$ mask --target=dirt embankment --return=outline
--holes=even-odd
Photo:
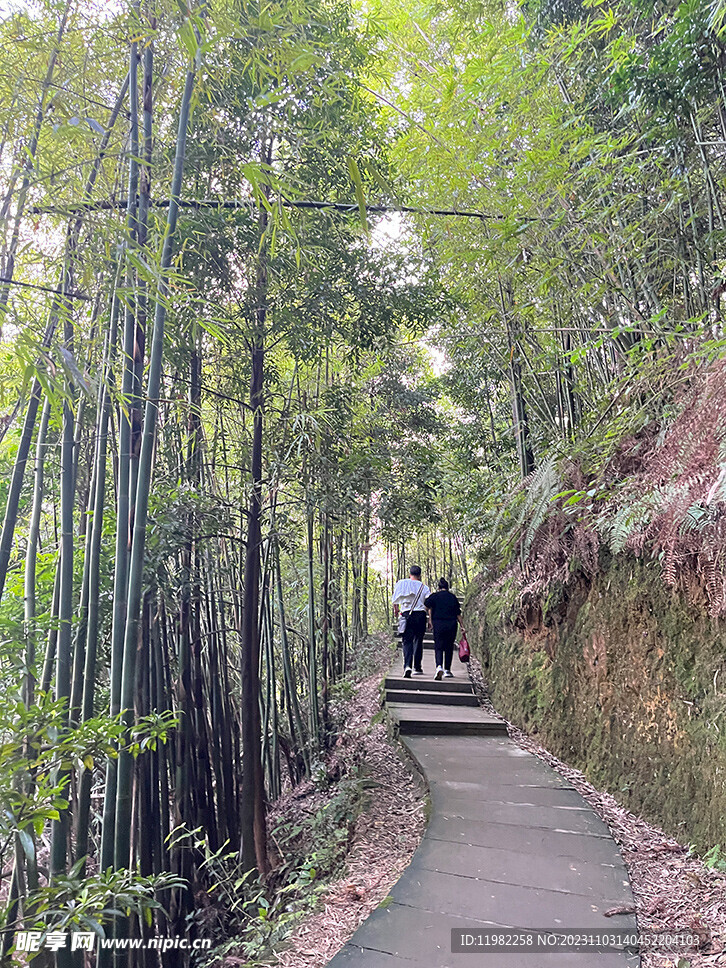
[[[467,609],[472,645],[482,664],[497,709],[559,757],[582,771],[596,787],[610,791],[628,808],[658,824],[671,835],[704,851],[719,845],[726,850],[726,626],[663,585],[658,565],[622,556],[591,580],[579,576],[549,591],[548,598],[530,596],[524,601],[513,580],[488,587],[479,581],[471,592]]]

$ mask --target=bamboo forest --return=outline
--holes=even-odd
[[[592,929],[594,911],[644,930],[695,931],[690,947],[625,954],[529,955],[518,964],[695,968],[726,964],[726,256],[726,4],[712,0],[0,0],[0,963],[63,968],[256,966],[382,968],[509,964],[506,954],[454,955],[448,946],[459,915],[492,926],[553,926],[526,900],[508,900],[509,912],[436,906],[473,861],[435,854],[452,829],[481,858],[467,891],[488,880],[547,892],[534,863],[573,831],[556,810],[591,811],[622,866],[626,895],[572,888],[594,906],[555,925]],[[426,593],[456,593],[472,663],[440,660],[435,613],[423,644],[424,679],[408,681],[411,662],[394,650],[401,586],[418,565]],[[515,874],[518,807],[533,800],[491,787],[515,743],[519,755],[553,773],[525,788],[555,786],[535,825],[555,831],[538,849],[526,839],[530,882]],[[447,929],[431,950],[396,946],[423,944],[411,912],[425,910]],[[461,741],[440,753],[469,793],[445,793],[430,752]],[[416,864],[442,880],[409,901]],[[387,917],[397,941],[370,941]]]

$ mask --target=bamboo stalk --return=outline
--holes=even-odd
[[[128,576],[131,536],[131,455],[132,449],[131,418],[135,371],[133,360],[135,336],[135,322],[130,300],[133,287],[133,272],[129,265],[126,272],[127,300],[124,315],[121,396],[119,423],[115,552],[111,652],[110,715],[115,718],[121,711],[121,689],[124,641],[127,613]],[[130,142],[127,216],[128,246],[132,245],[137,229],[138,138],[138,45],[135,38],[130,45],[128,83],[129,103]],[[107,761],[100,860],[101,870],[107,870],[114,865],[115,812],[118,784],[118,761],[112,757]],[[99,955],[99,968],[104,968],[111,960],[110,954],[101,951]],[[135,1],[133,9],[138,14],[140,0]]]
[[[44,498],[44,466],[48,425],[50,414],[50,399],[46,397],[44,404],[37,437],[36,450],[33,501],[28,533],[24,582],[24,611],[26,642],[26,679],[24,691],[24,701],[27,707],[31,706],[35,699],[35,671],[37,632],[35,625],[36,611],[36,568],[42,507]]]
[[[185,161],[191,103],[197,69],[194,63],[187,72],[180,110],[171,194],[160,264],[161,269],[156,302],[145,411],[139,465],[132,546],[130,560],[120,699],[120,706],[126,727],[132,726],[137,637],[143,580],[147,518],[162,371],[164,331],[167,308],[168,274],[171,267],[179,208],[178,204]],[[133,759],[128,751],[123,750],[119,756],[115,820],[114,865],[118,870],[129,866],[130,859],[130,825],[132,798]]]
[[[117,338],[118,321],[120,312],[120,300],[116,286],[111,307],[111,323],[106,345],[104,374],[102,378],[95,465],[96,469],[92,519],[90,530],[88,581],[88,607],[81,715],[82,722],[87,722],[93,715],[96,678],[96,662],[99,634],[99,614],[101,583],[100,578],[101,551],[106,491],[109,422],[111,413],[110,383],[112,375],[111,364]],[[80,778],[76,832],[76,862],[88,854],[88,842],[92,770],[84,769]]]
[[[287,630],[287,621],[284,601],[279,542],[276,538],[274,550],[275,560],[276,603],[279,619],[283,673],[283,679],[287,700],[287,706],[291,739],[294,745],[297,734],[299,748],[307,773],[310,769],[310,759],[308,742],[306,742],[302,716],[295,686],[295,678],[291,660],[291,653]]]
[[[71,665],[72,655],[74,524],[75,486],[75,435],[74,430],[73,389],[69,382],[67,386],[67,396],[63,404],[63,417],[61,459],[61,530],[59,568],[60,576],[59,603],[59,625],[56,656],[55,698],[69,703],[71,694]],[[52,824],[50,868],[52,878],[65,872],[68,846],[69,818],[68,808],[61,808],[57,819]],[[65,347],[68,353],[73,354],[73,327],[68,306],[65,318]],[[58,968],[67,968],[71,963],[70,952],[58,952]],[[61,784],[70,782],[70,770],[60,769],[57,780]],[[68,724],[70,711],[67,707],[63,721]]]
[[[264,789],[261,750],[261,728],[259,704],[259,660],[260,646],[259,601],[261,529],[262,449],[263,445],[264,339],[266,284],[266,267],[260,259],[257,282],[258,301],[252,350],[252,372],[250,388],[250,401],[253,411],[252,484],[247,511],[247,534],[245,554],[241,636],[242,660],[242,726],[243,766],[241,800],[241,860],[246,870],[258,869],[261,874],[266,874],[269,868],[264,811]],[[264,210],[260,216],[260,234],[264,238],[268,215]]]

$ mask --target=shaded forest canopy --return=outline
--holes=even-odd
[[[389,622],[391,582],[417,557],[431,583],[442,574],[462,592],[477,569],[493,587],[514,589],[517,607],[545,607],[570,583],[599,577],[613,558],[639,557],[690,607],[718,622],[726,609],[723,321],[726,153],[725,8],[686,0],[524,0],[520,4],[221,0],[8,0],[0,24],[0,506],[0,675],[6,701],[0,710],[0,836],[5,958],[12,955],[14,928],[72,926],[124,936],[184,934],[199,921],[199,889],[215,897],[225,912],[216,940],[260,935],[260,907],[306,885],[300,869],[271,860],[266,818],[270,801],[302,780],[317,782],[337,730],[330,706],[370,630]],[[714,702],[721,699],[725,669],[713,667]]]

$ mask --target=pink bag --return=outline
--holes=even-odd
[[[458,652],[460,661],[463,663],[468,663],[470,659],[470,649],[465,631],[459,643],[459,648]]]

